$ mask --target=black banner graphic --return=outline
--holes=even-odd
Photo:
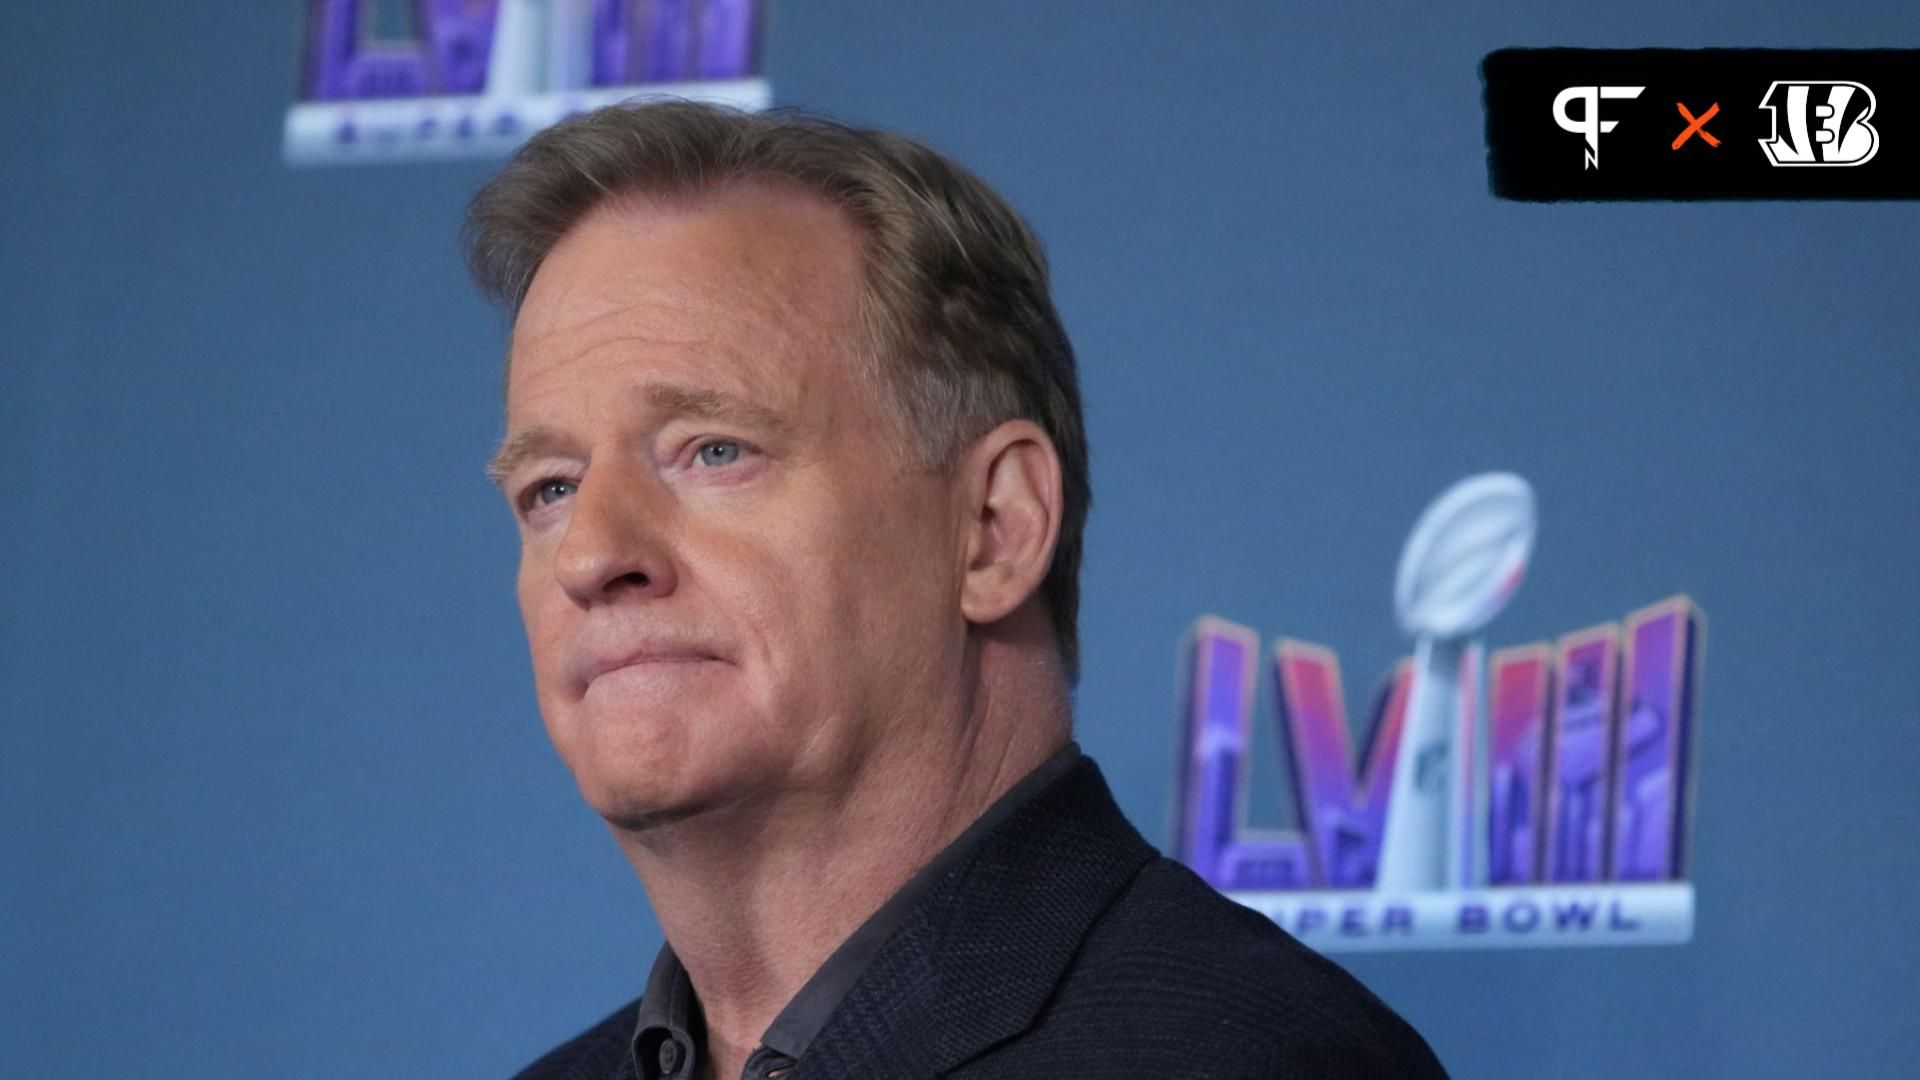
[[[1920,50],[1648,49],[1644,50],[1516,49],[1494,51],[1481,62],[1491,191],[1498,197],[1517,200],[1920,199]]]

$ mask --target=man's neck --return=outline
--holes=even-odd
[[[983,694],[959,707],[956,723],[934,724],[915,739],[898,739],[870,754],[846,789],[825,797],[797,797],[688,818],[638,836],[615,828],[616,837],[641,878],[663,931],[694,986],[707,1024],[703,1057],[720,1080],[736,1077],[770,1023],[830,955],[895,892],[1014,784],[1067,743],[1071,710],[1064,692],[1029,687],[1026,693]]]

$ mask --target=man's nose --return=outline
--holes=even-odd
[[[676,570],[665,535],[670,522],[669,496],[656,477],[638,468],[602,465],[583,477],[573,495],[566,528],[557,548],[554,567],[559,584],[579,603],[586,605],[608,602],[624,594],[664,597],[676,586]]]

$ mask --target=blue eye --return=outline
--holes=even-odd
[[[697,456],[702,464],[712,466],[727,466],[738,460],[741,452],[741,444],[731,441],[720,440],[704,444],[699,448]]]
[[[534,504],[542,506],[549,505],[554,501],[572,493],[577,485],[571,481],[553,478],[539,482],[532,490],[532,497]]]

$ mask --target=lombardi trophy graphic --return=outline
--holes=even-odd
[[[1403,551],[1397,571],[1394,597],[1398,623],[1415,641],[1412,683],[1382,841],[1376,889],[1398,891],[1476,888],[1487,884],[1486,763],[1488,718],[1479,701],[1483,653],[1474,637],[1510,601],[1524,574],[1536,532],[1535,500],[1529,484],[1511,473],[1489,473],[1467,478],[1446,491],[1422,513]]]

